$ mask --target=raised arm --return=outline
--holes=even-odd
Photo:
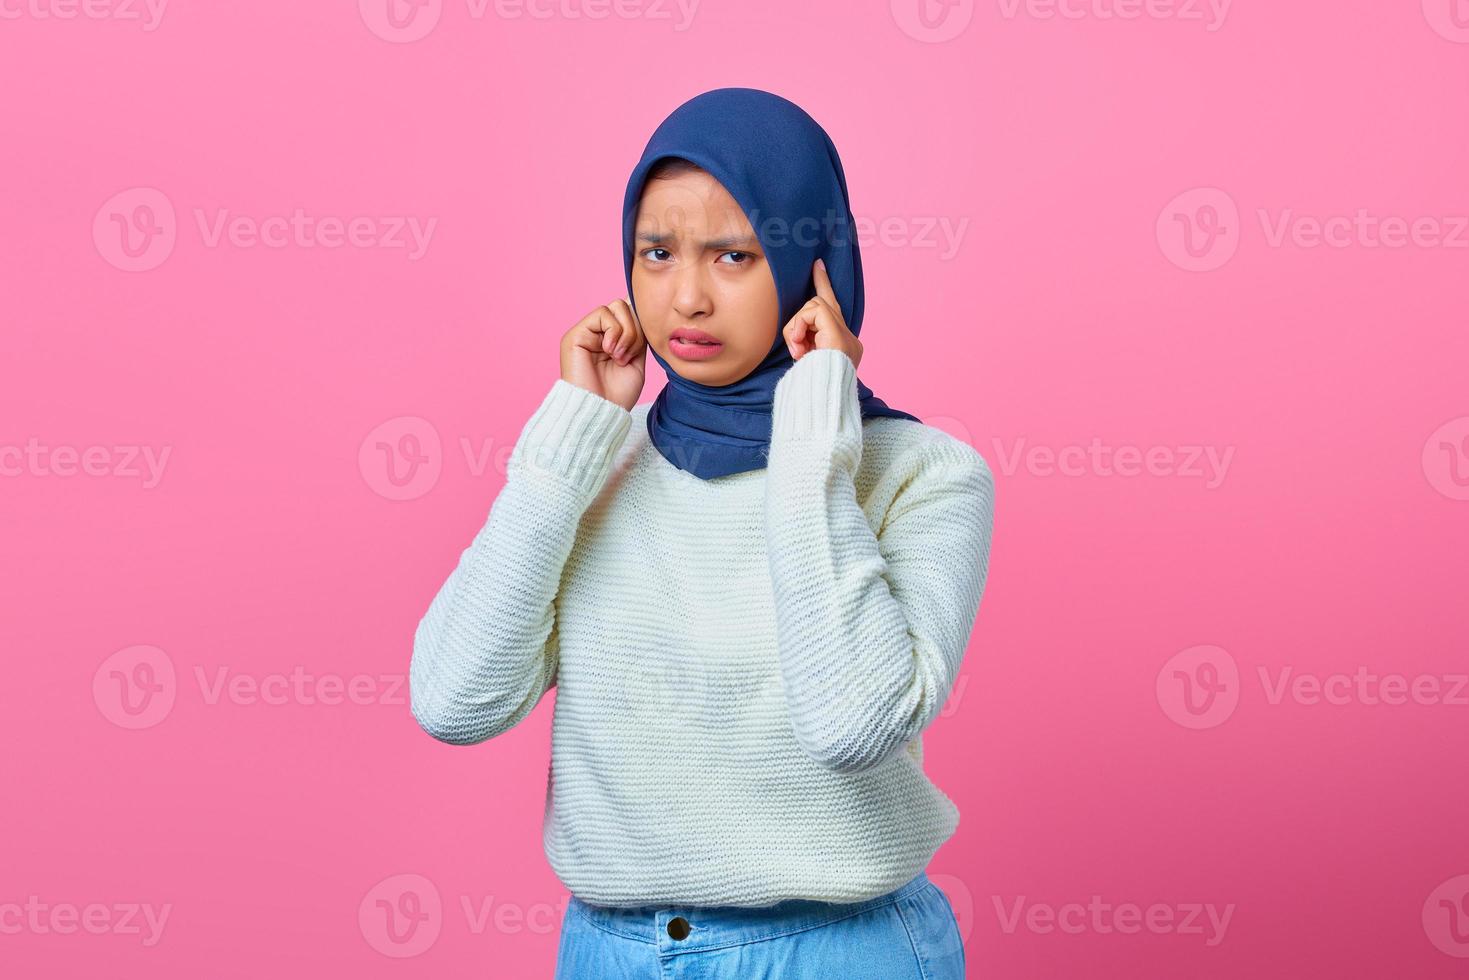
[[[630,429],[631,413],[622,406],[559,378],[525,425],[507,463],[507,481],[493,503],[489,517],[431,603],[416,629],[410,671],[411,710],[419,725],[436,739],[453,744],[474,744],[504,732],[526,717],[556,680],[558,659],[555,599],[563,569],[585,509],[603,485],[614,456]]]
[[[854,478],[862,454],[862,424],[853,363],[845,352],[831,348],[809,350],[779,381],[774,400],[765,518],[783,680],[794,733],[805,751],[823,767],[842,773],[863,772],[888,760],[937,716],[955,681],[979,607],[987,573],[993,515],[994,483],[987,463],[973,447],[939,432],[919,443],[900,462],[911,473],[893,499],[875,535],[856,497]]]

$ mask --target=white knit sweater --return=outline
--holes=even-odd
[[[884,894],[914,877],[958,827],[959,809],[923,772],[920,733],[938,714],[955,681],[979,607],[988,565],[995,485],[988,465],[973,447],[939,429],[901,418],[861,418],[853,362],[841,351],[816,348],[794,363],[775,388],[768,467],[706,480],[671,465],[649,441],[646,402],[631,411],[559,378],[526,424],[507,463],[507,478],[487,519],[417,626],[410,673],[412,714],[431,736],[456,745],[482,742],[515,726],[556,686],[542,845],[560,881],[583,901],[608,905],[766,905],[793,897],[851,903]]]

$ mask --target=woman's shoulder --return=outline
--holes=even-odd
[[[967,440],[936,425],[903,418],[885,416],[864,420],[863,472],[856,477],[860,491],[870,512],[881,515],[877,530],[882,538],[897,515],[928,514],[934,520],[966,523],[987,533],[993,522],[996,487],[990,467],[983,455]]]
[[[895,468],[906,471],[912,475],[957,471],[992,482],[992,474],[987,461],[966,437],[959,436],[938,425],[900,417],[879,416],[864,419],[863,460],[884,469]],[[962,424],[956,422],[955,427],[962,429]]]

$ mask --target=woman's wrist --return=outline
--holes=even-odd
[[[508,466],[510,473],[525,468],[562,479],[584,494],[594,493],[604,480],[614,454],[631,428],[631,414],[629,410],[584,387],[559,377],[527,422],[512,452]]]
[[[793,441],[816,441],[833,444],[854,462],[860,458],[862,435],[861,411],[857,396],[855,367],[846,353],[839,348],[809,350],[786,373],[777,384],[772,411],[772,445]]]

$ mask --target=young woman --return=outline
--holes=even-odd
[[[477,743],[511,729],[557,686],[542,843],[552,868],[573,895],[561,928],[557,978],[962,978],[965,958],[952,907],[924,871],[934,851],[956,831],[958,808],[924,775],[920,734],[937,716],[955,681],[981,599],[989,560],[994,484],[986,462],[970,445],[883,403],[860,380],[863,272],[841,162],[828,134],[796,104],[761,90],[725,87],[684,103],[657,128],[627,185],[622,236],[629,295],[587,315],[560,340],[560,376],[521,431],[488,519],[434,599],[416,631],[411,670],[412,714],[431,736],[456,745]],[[654,402],[639,406],[650,348],[669,380]]]

